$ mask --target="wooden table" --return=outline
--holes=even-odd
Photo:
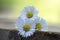
[[[23,40],[21,39],[26,40],[27,40],[29,39],[24,38],[20,36],[18,36],[17,32],[18,34],[18,32],[15,27],[14,24],[15,20],[4,20],[6,19],[2,20],[1,18],[0,23],[0,29],[5,30],[9,30],[10,31],[9,34],[9,40],[11,40],[11,38],[14,38],[14,40],[19,40],[17,39]],[[30,40],[34,39],[33,40],[34,40],[36,39],[34,38],[38,39],[41,37],[43,37],[43,35],[46,36],[47,34],[59,34],[60,36],[60,29],[59,25],[57,26],[49,26],[48,28],[48,32],[35,32],[34,36],[36,36],[34,37],[32,36],[32,39],[31,36],[30,38],[29,36]],[[37,35],[38,35],[38,36],[37,37]],[[39,35],[40,35],[40,36],[39,37]],[[53,35],[53,36],[54,36],[55,35]],[[19,37],[20,37],[20,38],[19,39]]]

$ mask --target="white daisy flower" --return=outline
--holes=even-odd
[[[22,35],[23,37],[27,37],[33,35],[34,31],[35,33],[35,28],[34,21],[30,20],[33,22],[31,23],[30,21],[30,23],[26,21],[25,21],[19,17],[17,21],[16,22],[16,29],[20,32],[18,34]]]
[[[39,31],[48,31],[48,27],[47,22],[43,19],[42,18],[40,19],[39,17],[35,19],[35,26],[36,28],[35,29]]]
[[[23,11],[21,13],[21,17],[26,20],[26,19],[31,20],[29,19],[33,20],[34,20],[34,19],[37,15],[38,14],[37,10],[34,10],[36,9],[32,6],[27,6],[29,7],[25,7]]]

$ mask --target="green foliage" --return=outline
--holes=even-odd
[[[12,9],[13,5],[13,0],[0,0],[0,10],[1,10],[4,11],[2,10]]]

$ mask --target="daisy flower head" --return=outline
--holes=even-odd
[[[24,37],[28,37],[32,35],[33,35],[33,34],[35,31],[35,27],[33,26],[35,26],[33,22],[31,23],[30,21],[30,23],[26,21],[22,20],[24,19],[18,18],[18,20],[16,22],[16,27],[19,32],[18,34],[19,34]]]
[[[24,19],[30,19],[28,20],[33,19],[37,16],[38,11],[32,6],[27,6],[29,7],[25,7],[23,11],[21,13],[21,17]]]
[[[35,29],[39,31],[48,31],[48,26],[46,21],[42,18],[39,18],[39,17],[35,19]]]

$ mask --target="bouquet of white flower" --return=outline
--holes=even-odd
[[[33,32],[40,31],[48,31],[48,26],[45,20],[44,19],[37,16],[38,12],[33,6],[27,6],[29,7],[25,7],[21,13],[20,17],[16,20],[15,26],[16,28],[19,32],[18,35],[19,33],[22,37],[26,37],[26,38],[31,36],[35,33]]]

